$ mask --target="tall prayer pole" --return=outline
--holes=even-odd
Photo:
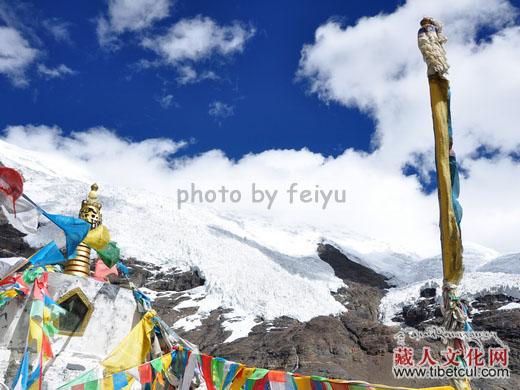
[[[421,27],[418,33],[418,46],[427,65],[435,141],[435,152],[440,218],[440,231],[443,267],[443,301],[442,310],[444,319],[443,324],[446,329],[452,331],[464,331],[470,329],[467,319],[467,310],[458,295],[457,288],[463,274],[462,247],[460,224],[462,213],[462,209],[458,201],[459,189],[459,181],[457,163],[452,147],[453,143],[450,108],[450,89],[446,74],[449,67],[443,45],[447,40],[442,31],[442,24],[432,18],[425,17],[421,21]],[[456,338],[449,341],[449,346],[460,352],[460,363],[465,366],[464,356],[465,352],[465,340]],[[468,378],[454,379],[453,384],[457,390],[471,390]]]

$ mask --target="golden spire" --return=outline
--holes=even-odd
[[[88,222],[92,225],[92,228],[96,228],[98,226],[102,223],[101,203],[99,201],[97,193],[99,186],[95,183],[91,185],[91,189],[88,194],[86,199],[82,201],[82,205],[78,217]]]
[[[91,187],[91,188],[85,200],[82,201],[79,217],[91,224],[91,229],[98,227],[102,222],[101,204],[99,201],[97,193],[99,187],[95,182]],[[72,275],[86,277],[90,276],[90,255],[91,249],[83,242],[78,245],[76,249],[77,254],[76,258],[68,260],[65,265],[65,273]]]

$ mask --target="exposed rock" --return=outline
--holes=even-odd
[[[351,260],[336,248],[329,244],[323,244],[318,244],[317,252],[320,258],[321,259],[329,264],[334,270],[336,276],[342,279],[346,282],[351,281],[364,284],[368,286],[384,289],[390,287],[387,281],[388,279],[371,269]]]
[[[372,381],[396,385],[419,386],[429,386],[443,383],[439,381],[396,380],[391,373],[394,343],[394,336],[399,328],[380,325],[378,308],[387,286],[386,278],[363,266],[350,260],[335,248],[329,245],[322,245],[319,250],[320,257],[332,266],[337,276],[343,279],[348,287],[339,290],[332,295],[349,310],[339,316],[319,316],[305,323],[286,317],[277,318],[273,321],[260,323],[252,329],[248,336],[229,343],[224,342],[231,333],[222,329],[225,312],[221,310],[213,311],[196,330],[187,331],[179,330],[179,334],[196,343],[203,352],[241,362],[253,366],[293,371],[304,374],[313,374],[341,378],[368,378]]]
[[[480,311],[496,310],[505,305],[512,302],[519,302],[520,300],[514,298],[503,294],[489,294],[481,297],[477,297],[471,304],[471,308]]]
[[[496,332],[500,339],[506,343],[510,348],[510,367],[513,372],[518,373],[520,372],[520,309],[515,309],[513,310],[489,311],[476,314],[473,318],[473,324],[476,329]]]
[[[436,296],[436,288],[431,287],[429,288],[423,288],[420,292],[420,297],[425,298],[435,298]]]
[[[31,248],[23,239],[25,235],[14,228],[9,224],[5,223],[0,225],[0,257],[26,257],[32,255],[36,249]]]
[[[204,285],[205,281],[200,275],[198,271],[194,270],[183,272],[178,272],[173,269],[171,269],[165,272],[160,272],[154,275],[154,279],[145,283],[144,286],[150,289],[160,291],[185,291],[200,286]]]
[[[196,268],[188,271],[177,271],[175,268],[165,269],[159,266],[137,260],[134,258],[124,259],[124,264],[129,268],[129,275],[128,279],[138,288],[145,287],[158,292],[178,292],[187,290],[204,285],[205,281]],[[124,285],[127,281],[123,278],[118,278],[114,283]]]

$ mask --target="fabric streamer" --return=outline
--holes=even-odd
[[[96,262],[94,275],[91,277],[94,279],[102,282],[106,282],[108,280],[108,276],[111,275],[118,275],[118,268],[116,264],[112,268],[108,268],[104,262],[100,259],[99,258]]]
[[[141,320],[121,342],[109,355],[109,356],[100,363],[105,368],[107,373],[111,374],[125,370],[138,365],[144,362],[151,348],[151,333],[154,327],[152,319],[156,314],[155,310],[151,310],[145,314]]]
[[[463,270],[462,243],[460,225],[462,214],[462,208],[458,200],[460,189],[458,170],[455,154],[453,150],[453,131],[450,106],[451,102],[451,96],[449,82],[446,78],[447,67],[439,67],[435,64],[446,63],[446,54],[442,46],[447,40],[442,34],[442,24],[431,18],[426,17],[422,19],[418,37],[419,48],[428,67],[428,75],[435,144],[435,158],[437,178],[440,222],[441,243],[444,279],[442,292],[443,302],[441,309],[443,316],[443,326],[449,331],[459,331],[471,329],[467,321],[467,311],[457,292],[457,287],[463,277]],[[454,348],[461,356],[465,356],[465,344],[464,340],[456,338],[448,340],[448,346]],[[453,385],[459,390],[471,390],[469,378],[452,379]],[[439,50],[429,50],[435,45]],[[461,358],[463,365],[465,359]]]
[[[31,203],[20,197],[23,193],[23,178],[19,172],[12,168],[0,166],[0,208],[8,222],[15,228],[25,234],[36,232],[38,224],[38,211]]]
[[[66,241],[66,252],[69,259],[74,257],[77,246],[81,243],[88,233],[91,227],[89,223],[79,218],[48,213],[42,209],[39,210],[52,222],[62,229],[65,235]]]
[[[4,193],[7,197],[11,198],[14,211],[16,215],[16,205],[15,203],[19,197],[23,194],[23,179],[20,173],[16,170],[10,167],[0,166],[0,192]]]
[[[110,268],[119,262],[120,258],[120,250],[118,247],[116,242],[109,242],[106,246],[101,249],[97,250],[96,251],[105,264]]]
[[[0,191],[0,209],[3,215],[9,224],[19,231],[25,234],[35,233],[38,227],[39,213],[38,209],[31,203],[22,197],[18,199],[13,203],[11,198],[4,193]]]
[[[108,229],[104,225],[100,225],[95,228],[89,231],[86,237],[84,238],[83,242],[91,248],[95,249],[97,251],[105,248],[110,241],[110,234]]]
[[[43,370],[46,362],[54,357],[51,345],[50,340],[57,332],[55,324],[59,317],[67,311],[60,307],[49,297],[47,289],[48,273],[44,272],[35,274],[39,277],[34,279],[33,292],[33,299],[29,315],[29,321],[28,332],[24,355],[19,369],[12,386],[15,389],[28,390],[41,389],[41,385],[43,381]],[[29,366],[30,351],[36,351],[32,371]]]
[[[38,251],[34,254],[28,259],[31,264],[36,267],[41,267],[46,265],[57,264],[66,260],[54,241],[51,242]]]
[[[459,226],[453,205],[452,198],[452,190],[449,152],[450,148],[450,142],[448,129],[449,119],[448,121],[449,111],[448,101],[449,91],[449,83],[447,80],[438,78],[430,78],[429,81],[434,128],[435,148],[440,214],[441,241],[443,264],[444,280],[449,283],[456,284],[460,282],[463,273],[462,252],[462,247]]]
[[[130,384],[136,379],[144,389],[154,389],[159,385],[166,385],[165,378],[179,390],[190,388],[186,383],[192,384],[193,374],[206,371],[204,378],[207,388],[238,390],[266,390],[268,385],[271,390],[374,390],[378,389],[409,390],[455,390],[450,386],[431,387],[418,389],[403,387],[388,386],[363,382],[331,379],[319,376],[304,376],[287,372],[248,367],[225,359],[197,353],[186,349],[177,345],[173,351],[155,359],[99,379],[81,383],[76,379],[62,386],[57,390],[110,389],[128,389]],[[171,369],[183,380],[181,385],[171,379],[167,374]]]

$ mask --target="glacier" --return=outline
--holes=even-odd
[[[5,164],[21,171],[25,180],[25,192],[43,208],[52,213],[76,215],[82,200],[93,182],[99,183],[104,222],[121,249],[123,258],[134,258],[168,268],[183,270],[196,269],[205,279],[205,285],[185,292],[186,298],[178,307],[197,307],[196,313],[183,318],[173,325],[178,328],[194,329],[214,310],[220,308],[228,309],[223,326],[231,332],[228,342],[247,335],[255,324],[284,316],[303,321],[322,315],[336,315],[347,309],[330,294],[345,286],[328,264],[320,259],[316,251],[317,243],[330,243],[351,259],[388,277],[393,286],[381,303],[382,322],[389,323],[393,315],[406,303],[419,296],[420,288],[428,283],[440,283],[441,269],[440,257],[424,259],[413,252],[346,230],[317,228],[312,222],[291,226],[284,222],[251,213],[236,213],[186,204],[178,210],[176,198],[135,185],[116,186],[96,180],[96,173],[66,157],[25,149],[0,140],[0,159]],[[490,291],[506,291],[519,297],[518,255],[502,255],[491,249],[465,242],[467,273],[462,283],[462,291],[473,295]],[[40,217],[40,227],[36,233],[25,236],[30,246],[39,247],[54,239],[60,245],[64,245],[62,234],[55,226]],[[153,298],[154,291],[147,291]]]

